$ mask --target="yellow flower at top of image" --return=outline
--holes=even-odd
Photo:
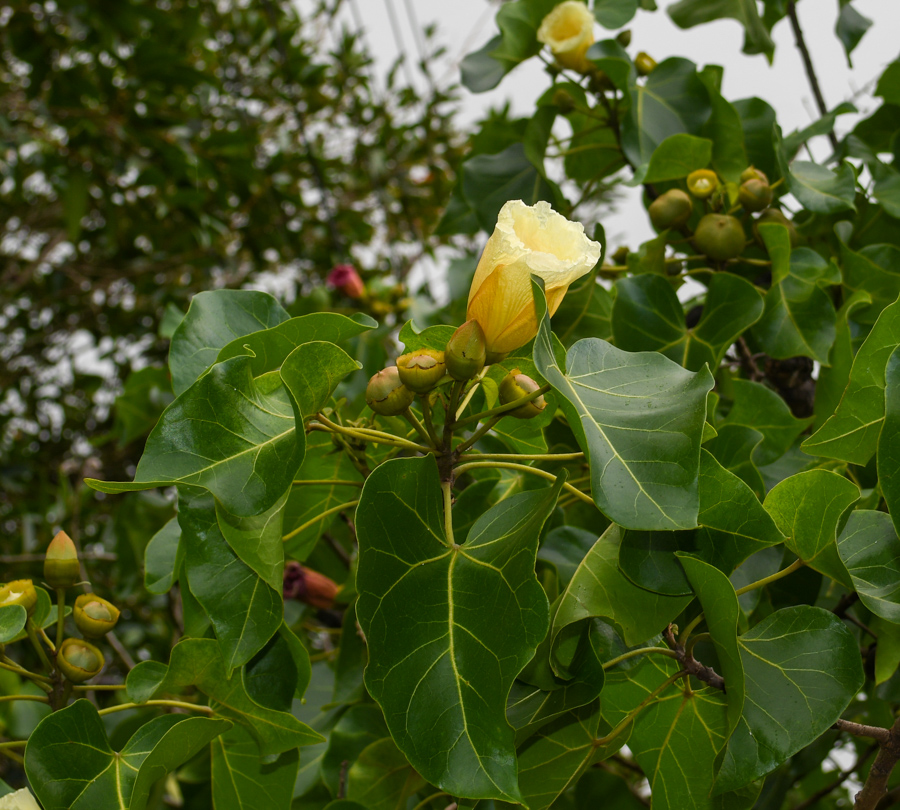
[[[594,15],[581,0],[566,0],[554,8],[543,20],[537,33],[538,41],[548,46],[561,66],[583,73],[589,70],[590,64],[585,55],[590,46],[594,43]]]
[[[536,336],[538,326],[531,284],[531,274],[537,275],[543,280],[550,314],[555,313],[571,283],[591,271],[600,259],[601,245],[587,238],[582,224],[570,221],[555,211],[543,200],[530,207],[520,200],[506,202],[500,212],[495,228],[484,249],[475,272],[468,299],[467,320],[476,320],[484,332],[488,363],[495,362]]]
[[[0,810],[41,810],[35,799],[27,788],[24,788],[0,797]]]

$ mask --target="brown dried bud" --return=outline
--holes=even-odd
[[[328,609],[332,607],[338,590],[338,585],[333,580],[318,572],[306,567],[295,561],[288,561],[285,566],[283,581],[283,595],[285,599],[295,599],[320,609]]]

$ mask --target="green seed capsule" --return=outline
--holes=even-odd
[[[114,628],[120,615],[119,611],[114,605],[92,593],[87,593],[77,597],[73,611],[74,620],[80,632],[87,638],[100,638]]]
[[[397,366],[401,382],[409,389],[416,393],[428,393],[444,377],[446,369],[444,352],[428,349],[420,349],[400,356],[397,360]]]
[[[501,404],[505,405],[513,403],[532,394],[540,388],[537,382],[530,377],[522,373],[516,368],[502,380],[499,389],[499,396]],[[529,419],[541,414],[547,406],[543,394],[525,403],[519,408],[509,411],[507,415],[522,419]]]
[[[739,201],[744,208],[749,211],[760,211],[769,206],[773,198],[773,192],[770,186],[763,181],[756,178],[752,178],[741,184],[739,191]]]
[[[745,236],[743,228],[739,220],[730,215],[712,214],[707,214],[700,220],[694,234],[694,244],[698,251],[717,261],[723,261],[735,258],[742,253],[745,245]]]
[[[660,231],[672,228],[678,228],[687,223],[693,208],[693,204],[688,194],[679,189],[670,189],[652,202],[648,209],[651,222],[656,230]]]
[[[416,395],[401,382],[399,371],[395,365],[381,370],[371,378],[366,389],[366,402],[375,413],[386,416],[395,416],[401,414],[409,408]]]
[[[81,639],[67,638],[62,644],[57,652],[56,661],[58,668],[69,681],[75,684],[79,684],[99,674],[105,663],[104,657],[100,650],[92,644]]]

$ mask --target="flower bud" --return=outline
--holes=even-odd
[[[0,607],[12,605],[20,605],[25,609],[28,616],[32,616],[35,610],[37,602],[37,594],[31,579],[24,579],[10,582],[0,588]]]
[[[76,548],[73,541],[64,531],[60,531],[52,540],[45,555],[44,568],[44,580],[55,590],[62,590],[72,586],[79,581],[80,569]]]
[[[296,599],[317,608],[328,609],[332,607],[338,590],[337,584],[328,577],[295,561],[289,561],[285,566],[283,581],[283,595],[285,599]]]
[[[81,639],[69,638],[64,640],[57,653],[56,660],[57,666],[69,681],[75,684],[79,684],[99,674],[105,663],[104,657],[100,650],[92,644]]]
[[[754,234],[761,245],[764,243],[759,235],[758,224],[773,223],[781,224],[787,227],[789,233],[791,248],[797,247],[800,241],[799,235],[793,222],[785,216],[783,212],[775,208],[767,208],[760,213],[753,225]]]
[[[707,214],[700,220],[694,234],[694,244],[698,251],[717,261],[723,261],[735,258],[742,253],[745,245],[745,236],[743,226],[734,216],[718,214]]]
[[[523,373],[516,367],[502,381],[499,388],[499,397],[502,405],[506,405],[517,401],[532,394],[540,388],[537,382]],[[506,414],[521,419],[529,419],[539,415],[547,407],[543,394],[523,404],[518,408],[510,411]]]
[[[446,370],[455,380],[462,381],[470,379],[479,373],[485,365],[486,355],[485,335],[478,321],[471,319],[458,328],[448,341],[445,353]]]
[[[87,638],[95,639],[103,636],[114,628],[119,618],[119,611],[114,605],[92,593],[87,593],[77,597],[73,611],[74,620],[80,632]]]
[[[751,178],[741,184],[739,191],[739,202],[747,211],[760,211],[769,206],[773,198],[773,192],[770,186],[763,181],[756,178]]]
[[[590,70],[591,64],[585,55],[594,40],[593,28],[595,23],[594,16],[584,3],[574,0],[565,0],[544,17],[537,32],[537,40],[550,48],[560,66],[584,73]]]
[[[615,39],[623,48],[627,48],[631,44],[632,38],[632,33],[630,29],[626,29],[621,31],[617,35]]]
[[[402,384],[399,371],[395,365],[384,369],[371,377],[366,389],[366,402],[375,413],[386,416],[396,416],[407,410],[414,400],[414,393]]]
[[[625,265],[627,262],[629,251],[628,246],[623,245],[618,247],[611,257],[612,261],[615,265]]]
[[[678,228],[686,224],[692,212],[693,204],[687,193],[678,189],[671,189],[661,195],[651,203],[648,209],[651,222],[656,230],[660,231],[670,228]]]
[[[766,184],[768,184],[768,177],[761,171],[752,166],[750,166],[741,173],[740,178],[740,183],[742,184],[752,179],[756,179],[761,181]]]
[[[634,59],[634,64],[639,75],[643,76],[647,76],[654,70],[657,65],[656,60],[644,52],[639,52]]]
[[[358,299],[363,297],[365,293],[365,285],[362,279],[353,265],[345,264],[338,264],[328,274],[326,280],[329,285],[337,289],[349,298]]]
[[[428,349],[420,349],[404,354],[397,358],[397,366],[401,382],[409,389],[416,393],[425,393],[431,390],[444,376],[446,368],[444,357],[444,352]]]
[[[714,171],[705,169],[695,171],[688,175],[687,180],[688,189],[694,196],[700,199],[705,199],[712,195],[718,187],[718,177]]]

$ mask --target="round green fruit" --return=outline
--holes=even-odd
[[[671,189],[661,195],[651,203],[648,209],[651,222],[656,230],[660,231],[671,228],[678,228],[686,224],[692,212],[693,206],[691,199],[687,193],[678,189]]]
[[[745,245],[745,236],[743,228],[739,220],[732,216],[719,214],[707,214],[700,220],[694,234],[694,245],[699,252],[714,260],[723,261],[735,258],[741,254]]]

